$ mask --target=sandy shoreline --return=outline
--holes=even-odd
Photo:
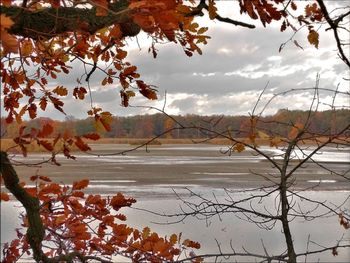
[[[147,153],[144,148],[130,152],[125,155],[108,155],[129,149],[129,145],[93,145],[93,154],[108,154],[97,156],[85,153],[76,153],[77,160],[68,160],[61,156],[56,159],[61,163],[60,167],[48,164],[44,164],[39,167],[15,166],[16,170],[23,181],[30,183],[29,177],[38,173],[49,177],[55,182],[68,184],[83,179],[90,179],[90,191],[99,192],[108,192],[123,191],[131,193],[140,192],[147,195],[146,187],[149,191],[148,195],[157,194],[157,188],[167,189],[172,192],[172,189],[179,189],[200,187],[208,189],[238,189],[255,188],[273,185],[272,181],[278,181],[278,171],[267,161],[254,155],[250,152],[246,151],[229,156],[222,153],[226,148],[222,146],[202,145],[198,146],[188,145],[166,145],[150,147]],[[348,180],[340,176],[336,176],[314,164],[309,164],[295,174],[295,188],[300,189],[315,187],[311,190],[350,190],[350,185]],[[347,162],[334,161],[321,163],[329,169],[343,171],[350,168]],[[18,161],[23,161],[34,163],[49,157],[48,155],[36,154],[31,154],[27,159],[17,158]]]

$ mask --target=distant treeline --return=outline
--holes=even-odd
[[[172,118],[183,125],[185,127],[200,127],[213,130],[220,132],[230,131],[230,135],[234,137],[247,137],[252,120],[247,116],[203,116],[197,115],[173,116],[169,117],[163,114],[155,114],[153,115],[141,115],[126,117],[122,117],[114,116],[111,125],[111,130],[99,135],[106,138],[148,138],[162,134],[167,130],[181,127]],[[287,136],[293,123],[303,123],[309,115],[309,111],[287,110],[283,109],[278,111],[275,115],[260,118],[257,124],[258,128],[266,134],[271,135]],[[341,130],[350,123],[350,110],[341,109],[334,111],[311,112],[311,121],[308,130],[314,133],[328,135]],[[32,128],[39,128],[48,123],[55,128],[55,133],[51,136],[53,137],[69,128],[71,135],[80,135],[88,133],[95,133],[94,122],[94,118],[91,117],[83,120],[76,119],[73,117],[67,117],[65,121],[58,121],[47,118],[39,118],[21,123],[29,130]],[[201,129],[190,128],[184,129],[176,129],[169,133],[162,135],[162,137],[173,138],[205,138],[209,135]],[[18,136],[18,125],[7,125],[5,119],[1,117],[1,138],[13,138]]]

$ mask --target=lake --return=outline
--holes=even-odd
[[[200,201],[190,194],[199,194],[203,197],[224,201],[228,199],[238,200],[253,195],[259,195],[260,191],[251,189],[272,185],[264,177],[274,180],[277,173],[267,161],[248,150],[241,153],[222,154],[228,149],[224,146],[206,145],[167,145],[150,147],[148,152],[142,149],[122,155],[112,155],[121,151],[129,149],[129,145],[105,145],[97,144],[92,146],[93,152],[99,156],[83,153],[76,153],[77,161],[67,160],[61,155],[57,159],[62,165],[61,167],[45,164],[39,170],[40,175],[48,176],[55,181],[69,183],[83,179],[91,179],[87,192],[109,195],[121,192],[127,196],[136,198],[138,202],[130,209],[122,210],[128,217],[128,224],[141,228],[149,225],[152,230],[164,235],[182,232],[184,237],[201,242],[202,248],[198,253],[218,253],[218,242],[223,252],[229,252],[230,248],[229,244],[232,240],[233,247],[239,252],[243,247],[249,251],[264,254],[262,242],[269,253],[282,253],[285,249],[281,227],[278,223],[273,229],[268,231],[237,217],[242,215],[231,213],[204,220],[189,217],[177,224],[171,223],[182,218],[158,216],[144,210],[167,214],[179,212],[186,206],[181,199],[196,202]],[[299,193],[305,197],[328,203],[332,206],[345,202],[344,209],[349,209],[350,205],[349,197],[350,193],[349,181],[345,178],[331,173],[314,164],[310,163],[296,173],[294,190],[310,189]],[[321,246],[332,246],[342,237],[349,242],[350,234],[340,226],[338,217],[332,216],[308,222],[296,218],[291,224],[296,251],[306,250],[308,238]],[[325,167],[339,173],[349,171],[350,149],[346,148],[338,151],[326,148],[314,158]],[[18,223],[13,219],[19,208],[14,206],[15,202],[1,202],[1,243],[8,241],[15,234],[11,231]],[[313,257],[309,256],[307,261],[336,262],[347,262],[350,258],[350,249],[338,250],[340,256],[334,257],[328,252]],[[276,193],[261,202],[250,203],[257,209],[267,209],[272,212],[276,203]],[[19,166],[15,168],[23,181],[29,182],[29,177],[36,173],[37,167]],[[34,163],[42,161],[50,156],[42,154],[33,154],[25,159],[16,155],[15,161]],[[261,148],[277,160],[281,158],[279,149]],[[296,204],[306,209],[313,209],[305,200],[295,199]],[[238,258],[237,261],[255,261],[247,258]],[[316,249],[320,247],[312,243],[308,249]],[[303,158],[301,152],[295,152],[296,156]]]

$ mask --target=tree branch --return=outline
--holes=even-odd
[[[1,14],[5,14],[10,17],[15,22],[8,31],[8,32],[15,35],[37,39],[41,37],[45,39],[54,37],[58,35],[75,31],[80,30],[93,33],[107,26],[118,24],[124,36],[136,36],[140,31],[140,27],[131,20],[128,15],[132,12],[128,8],[129,3],[125,0],[123,0],[109,5],[106,16],[97,16],[95,7],[91,8],[61,7],[59,9],[51,8],[47,8],[34,11],[15,6],[6,7],[1,5]]]

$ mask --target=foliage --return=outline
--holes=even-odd
[[[111,198],[104,198],[99,195],[86,195],[83,191],[88,185],[90,181],[86,180],[73,183],[72,187],[58,185],[45,176],[36,175],[29,178],[35,183],[36,187],[29,187],[22,183],[21,185],[27,193],[40,200],[40,217],[48,233],[42,242],[46,247],[45,255],[59,260],[62,253],[66,251],[74,251],[71,257],[83,258],[94,260],[113,260],[113,256],[123,256],[136,261],[146,260],[152,262],[160,262],[164,260],[172,260],[187,248],[199,248],[199,243],[187,240],[181,241],[181,235],[172,235],[168,238],[163,238],[152,232],[147,226],[141,231],[128,226],[124,223],[127,219],[125,215],[119,212],[122,208],[131,206],[137,200],[130,198],[126,198],[120,193]],[[13,240],[10,244],[6,243],[4,249],[3,262],[16,262],[23,254],[30,255],[31,253],[26,234],[17,228],[17,239]],[[28,227],[28,217],[22,213],[23,227]],[[2,193],[1,200],[8,202],[9,198],[6,193]]]
[[[31,120],[37,120],[38,111],[46,111],[50,105],[65,115],[65,106],[62,98],[72,95],[77,101],[86,99],[92,93],[88,82],[96,70],[105,73],[100,86],[118,85],[122,105],[126,107],[137,93],[151,100],[157,99],[156,88],[141,79],[136,66],[127,61],[126,38],[136,36],[143,30],[152,40],[148,51],[156,58],[158,52],[156,43],[172,42],[181,47],[186,55],[203,54],[200,45],[205,45],[210,37],[206,35],[207,27],[203,27],[194,21],[196,17],[208,12],[209,19],[221,21],[234,25],[252,29],[254,25],[221,16],[215,0],[187,1],[163,0],[117,0],[113,1],[101,0],[84,1],[68,0],[26,0],[21,1],[1,0],[1,73],[3,106],[7,114],[5,122],[19,131],[14,141],[25,157],[27,153],[27,146],[33,142],[45,148],[51,155],[49,162],[58,166],[55,156],[60,152],[69,159],[75,159],[71,154],[72,147],[77,147],[83,152],[91,149],[82,138],[95,140],[105,133],[112,131],[113,115],[94,105],[91,98],[91,106],[87,113],[94,123],[94,129],[81,134],[71,129],[72,122],[66,122],[61,131],[48,120],[34,124],[30,127],[22,126],[23,120],[27,115]],[[21,255],[17,248],[21,248],[21,252],[27,252],[30,246],[35,260],[44,262],[105,260],[94,255],[98,252],[102,256],[112,254],[117,251],[131,257],[135,260],[150,260],[171,259],[180,253],[176,245],[178,237],[171,236],[169,240],[150,233],[148,229],[139,232],[115,221],[122,218],[106,211],[103,205],[110,206],[117,210],[121,207],[130,205],[134,202],[119,195],[109,200],[96,196],[89,196],[77,202],[86,195],[77,191],[86,186],[86,181],[77,183],[70,189],[65,186],[38,183],[38,187],[27,192],[19,183],[18,177],[6,153],[1,151],[1,173],[6,187],[25,208],[28,221],[23,224],[29,228],[26,234],[18,233],[18,238],[8,245],[5,254],[9,259],[17,259]],[[281,23],[281,32],[288,28],[297,31],[295,23],[307,27],[309,43],[317,48],[320,44],[316,25],[326,22],[334,33],[340,58],[350,67],[349,61],[343,50],[344,43],[340,42],[338,30],[342,28],[341,22],[348,14],[333,18],[322,0],[307,4],[297,17],[291,13],[297,10],[299,3],[295,1],[238,0],[233,3],[245,14],[253,20],[259,20],[265,27],[273,21]],[[72,72],[72,61],[79,61],[84,70],[78,79],[75,87],[66,87],[59,84],[52,86],[57,77]],[[101,226],[101,231],[93,234],[87,232],[88,227],[83,221],[93,219]],[[57,248],[43,252],[43,244],[51,239]],[[150,123],[143,123],[149,135],[158,126]],[[186,240],[181,245],[196,248],[200,247],[197,243]],[[111,229],[120,239],[110,237],[104,227]],[[256,125],[247,134],[254,142]],[[48,201],[57,211],[45,210]],[[293,137],[300,133],[300,126],[294,125],[298,129],[289,136]],[[243,150],[243,145],[236,145],[237,152]],[[46,177],[39,177],[35,179],[49,181]],[[6,195],[2,194],[3,200],[7,199]],[[62,148],[56,150],[58,143]]]
[[[64,133],[68,126],[71,133],[88,138],[147,138],[158,135],[167,130],[176,128],[168,133],[160,137],[183,139],[192,138],[206,138],[207,134],[199,132],[199,134],[197,129],[181,129],[179,125],[175,125],[173,119],[167,117],[160,113],[151,115],[140,115],[124,117],[113,116],[110,125],[111,131],[98,134],[100,135],[95,134],[94,118],[89,117],[83,120],[68,119],[64,121],[57,121],[46,118],[36,118],[35,120],[23,121],[21,125],[26,127],[24,131],[29,132],[32,128],[36,128],[45,125],[50,125],[55,131],[48,137],[52,139],[56,137],[58,133]],[[215,129],[223,131],[230,130],[232,136],[244,138],[249,135],[250,116],[201,116],[192,114],[183,116],[170,116],[187,127],[194,125],[209,129],[215,127]],[[282,109],[272,116],[261,117],[258,122],[259,130],[265,132],[270,136],[276,135],[287,139],[290,129],[286,123],[292,123],[303,122],[307,117],[309,113],[308,111]],[[330,110],[313,113],[313,117],[310,121],[310,131],[320,134],[328,134],[339,131],[349,122],[350,114],[348,109],[340,109],[334,111]],[[1,118],[2,122],[3,138],[14,138],[18,137],[18,127],[6,124],[5,118]],[[264,137],[261,133],[256,136],[261,138]],[[328,129],[332,126],[332,130]]]

